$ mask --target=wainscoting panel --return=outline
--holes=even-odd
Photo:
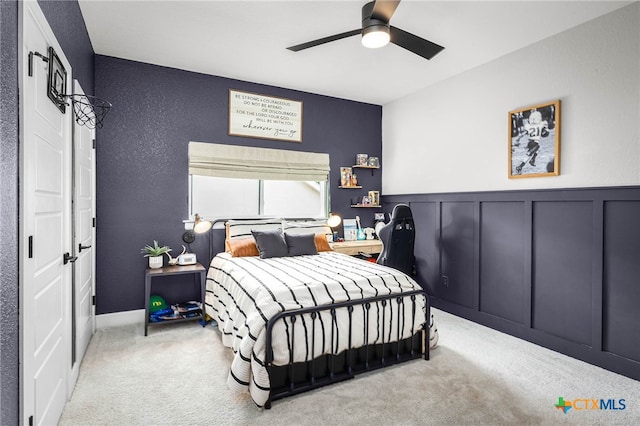
[[[525,248],[529,240],[525,226],[525,202],[482,202],[481,206],[480,233],[480,311],[525,325]]]
[[[605,231],[604,248],[604,297],[603,326],[604,335],[603,344],[603,350],[640,362],[640,227],[638,223],[640,216],[640,201],[611,201],[604,204]]]
[[[419,282],[426,284],[425,289],[431,294],[439,294],[440,282],[439,278],[440,276],[439,253],[433,247],[439,246],[440,231],[439,224],[439,204],[432,202],[416,202],[411,205],[416,230],[420,237],[415,243],[414,252],[416,259],[416,271]]]
[[[591,323],[592,301],[591,286],[592,282],[593,216],[592,202],[577,202],[534,202],[533,207],[533,312],[532,324],[534,328],[571,341],[591,346]]]
[[[640,186],[624,187],[394,195],[383,194],[383,210],[389,214],[396,203],[402,202],[411,205],[416,223],[416,244],[417,280],[429,292],[434,307],[610,370],[640,380],[640,228],[637,224],[640,214]]]
[[[442,276],[438,294],[444,299],[469,308],[474,308],[474,249],[476,241],[475,222],[475,204],[471,202],[442,202],[441,207],[441,221],[440,257]]]

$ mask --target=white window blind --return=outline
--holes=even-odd
[[[193,175],[247,179],[313,181],[320,182],[328,180],[330,170],[328,153],[315,153],[274,149],[194,142],[189,142],[189,173]]]

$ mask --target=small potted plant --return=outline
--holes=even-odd
[[[147,245],[142,249],[141,248],[141,253],[145,253],[144,257],[149,257],[149,268],[153,269],[162,268],[163,264],[163,254],[166,254],[172,250],[168,246],[164,246],[160,247],[155,239],[153,246]]]

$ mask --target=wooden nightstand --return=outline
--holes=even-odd
[[[204,319],[204,305],[205,297],[206,275],[206,268],[199,263],[193,265],[175,266],[167,266],[157,269],[147,269],[145,275],[145,320],[144,335],[147,336],[148,326],[151,324],[167,324],[192,320]],[[195,283],[199,278],[200,286],[201,315],[182,319],[173,319],[161,322],[149,322],[149,301],[151,294],[151,290],[152,278],[161,276],[182,275],[192,274]]]
[[[362,252],[371,255],[377,255],[382,251],[383,245],[380,240],[373,239],[369,240],[362,240],[338,242],[329,243],[333,250],[337,252],[349,255],[356,255]]]

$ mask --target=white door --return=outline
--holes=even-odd
[[[73,222],[74,226],[73,239],[73,253],[77,258],[73,266],[72,303],[72,367],[69,383],[68,397],[70,397],[78,376],[79,366],[91,338],[95,330],[95,314],[93,302],[93,296],[95,292],[95,253],[94,249],[95,233],[93,222],[95,215],[95,152],[94,146],[95,130],[79,124],[73,120]],[[74,79],[74,94],[85,94],[78,81]]]
[[[22,33],[20,102],[21,106],[21,185],[20,189],[21,217],[20,234],[21,240],[20,277],[21,385],[21,424],[51,425],[57,423],[67,398],[67,379],[71,368],[70,317],[70,303],[71,263],[63,263],[64,253],[71,253],[71,110],[67,106],[65,114],[47,97],[47,71],[52,64],[44,61],[37,53],[46,56],[50,45],[54,48],[67,75],[66,84],[70,87],[71,68],[36,1],[23,1],[22,6]]]

